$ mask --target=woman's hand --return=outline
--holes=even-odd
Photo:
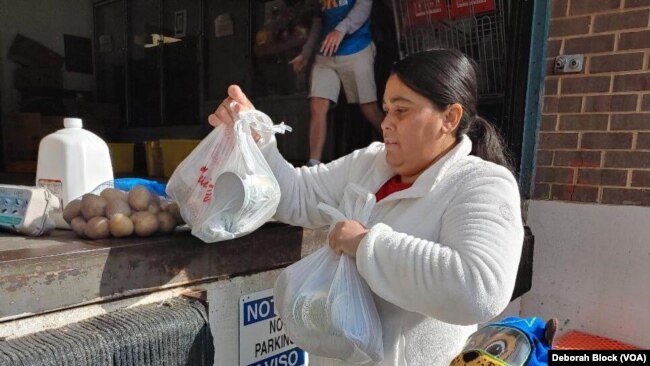
[[[348,220],[344,221],[338,222],[330,232],[328,238],[330,247],[339,255],[345,254],[355,258],[357,249],[361,241],[368,231],[367,228],[357,221],[353,220]]]
[[[208,117],[208,121],[212,126],[216,127],[223,123],[232,127],[234,124],[236,116],[239,112],[246,110],[255,109],[253,105],[238,85],[232,85],[228,87],[228,97],[224,99],[215,111]]]

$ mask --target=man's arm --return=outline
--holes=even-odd
[[[349,12],[347,16],[334,28],[343,34],[349,34],[353,33],[361,27],[366,21],[369,17],[371,12],[372,6],[372,0],[357,0],[355,4]]]

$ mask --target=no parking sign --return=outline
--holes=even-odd
[[[307,354],[293,343],[284,332],[282,320],[275,313],[273,294],[273,288],[241,296],[240,299],[240,321],[240,343],[240,366],[299,366],[308,364]]]

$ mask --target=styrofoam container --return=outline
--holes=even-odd
[[[91,191],[102,183],[113,179],[113,172],[109,150],[107,144],[99,137],[93,133],[82,128],[83,124],[81,119],[75,118],[64,118],[64,128],[46,136],[42,139],[39,145],[36,179],[36,186],[47,188],[60,199],[62,209],[69,202]],[[62,212],[53,214],[57,228],[70,228],[62,217]]]
[[[214,194],[208,207],[198,202],[205,210],[202,224],[193,227],[192,234],[209,243],[233,238],[242,233],[246,233],[255,229],[260,221],[265,222],[269,217],[260,220],[260,215],[266,212],[263,207],[279,200],[273,180],[269,176],[253,174],[242,177],[233,172],[224,172],[217,177],[214,186]],[[192,203],[181,205],[181,213],[185,219],[188,214],[184,212]]]

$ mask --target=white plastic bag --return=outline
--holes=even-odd
[[[381,324],[370,289],[358,272],[354,259],[346,255],[336,255],[326,242],[325,246],[288,267],[279,275],[274,288],[274,296],[279,315],[291,340],[307,352],[319,356],[338,359],[355,364],[366,364],[383,360],[383,345]],[[346,189],[339,210],[321,203],[318,207],[332,218],[332,226],[337,222],[348,219],[354,219],[366,225],[375,202],[375,196],[368,193],[358,186],[351,184]]]
[[[274,134],[292,130],[282,123],[274,126],[269,117],[261,112],[254,110],[240,112],[232,128],[222,124],[213,130],[179,165],[171,176],[166,188],[166,193],[179,204],[181,215],[192,230],[192,234],[206,242],[214,242],[226,240],[245,235],[258,228],[274,215],[280,199],[280,189],[276,179],[254,140],[251,133],[251,128],[258,130],[264,139]]]

